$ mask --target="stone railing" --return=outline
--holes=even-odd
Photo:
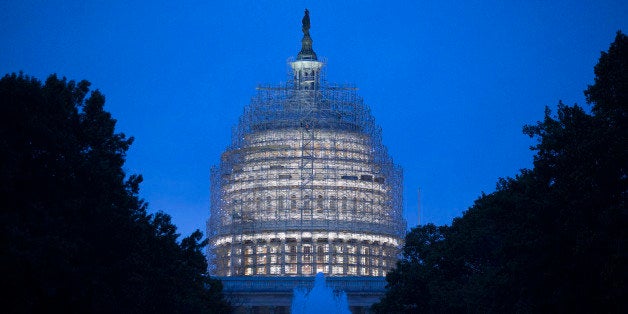
[[[298,287],[303,288],[311,288],[314,283],[314,277],[260,277],[238,276],[230,277],[216,277],[223,282],[223,288],[226,293],[241,292],[292,292],[294,288]],[[347,276],[345,277],[327,277],[326,282],[328,286],[336,290],[341,290],[350,293],[368,292],[373,293],[384,293],[386,282],[384,277],[371,277]]]

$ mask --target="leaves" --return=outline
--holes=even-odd
[[[37,80],[19,73],[5,76],[0,81],[0,232],[2,247],[0,262],[5,278],[6,297],[5,312],[81,312],[104,313],[120,312],[135,313],[202,313],[231,310],[221,293],[220,285],[207,276],[207,266],[202,250],[206,243],[198,231],[178,243],[178,236],[169,216],[162,212],[148,216],[146,203],[138,197],[142,175],[130,175],[127,179],[122,167],[133,139],[115,131],[115,121],[104,108],[105,98],[98,90],[89,92],[89,81],[77,82],[51,75],[43,85]]]
[[[628,38],[619,31],[608,52],[603,52],[599,63],[595,68],[596,82],[585,91],[589,103],[593,104],[592,115],[578,105],[570,106],[560,103],[555,115],[546,107],[544,121],[524,127],[524,133],[539,140],[532,149],[536,151],[533,170],[523,170],[514,178],[500,179],[495,192],[482,196],[459,218],[454,219],[451,227],[439,229],[431,225],[415,228],[408,234],[404,248],[404,258],[387,277],[389,283],[387,295],[372,308],[378,312],[426,312],[431,313],[454,312],[500,313],[509,312],[589,312],[624,313],[628,308],[624,295],[626,283],[628,213],[626,209],[628,190],[627,160],[628,126],[626,122],[628,57]]]

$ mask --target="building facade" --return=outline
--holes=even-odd
[[[232,134],[232,143],[221,156],[220,164],[211,169],[211,207],[208,225],[210,272],[224,281],[225,291],[238,299],[246,308],[262,307],[272,312],[286,311],[294,286],[307,286],[316,273],[323,272],[332,286],[347,291],[350,306],[367,307],[383,293],[385,275],[395,264],[405,232],[406,224],[402,217],[402,169],[393,162],[382,142],[381,132],[369,110],[352,86],[331,84],[325,81],[324,62],[319,60],[312,47],[309,16],[307,9],[302,22],[302,48],[295,59],[289,62],[291,72],[285,86],[259,86],[257,94],[246,108]]]

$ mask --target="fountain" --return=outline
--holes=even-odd
[[[310,290],[303,288],[295,288],[291,309],[292,314],[312,314],[316,313],[335,314],[350,314],[347,297],[344,291],[336,293],[331,288],[326,285],[325,278],[323,273],[318,273],[315,278],[314,287]]]

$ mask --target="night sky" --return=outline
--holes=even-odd
[[[482,192],[492,192],[499,177],[515,176],[521,168],[531,168],[533,153],[528,148],[536,142],[521,133],[522,127],[542,119],[545,105],[555,109],[559,100],[571,105],[577,103],[588,109],[582,92],[594,79],[593,68],[603,50],[607,50],[619,29],[628,32],[628,1],[216,1],[103,1],[4,1],[0,2],[0,74],[22,71],[43,81],[51,72],[75,80],[85,79],[107,96],[106,109],[118,120],[117,131],[136,137],[125,164],[126,173],[142,173],[141,196],[150,203],[150,210],[168,212],[184,236],[198,228],[204,231],[209,212],[209,171],[229,144],[232,127],[260,84],[278,84],[287,80],[287,59],[300,51],[301,19],[306,6],[310,11],[314,51],[327,60],[327,81],[355,84],[383,131],[384,142],[396,163],[404,168],[404,211],[410,228],[418,222],[417,189],[422,189],[420,223],[450,224],[453,218],[462,214]]]

